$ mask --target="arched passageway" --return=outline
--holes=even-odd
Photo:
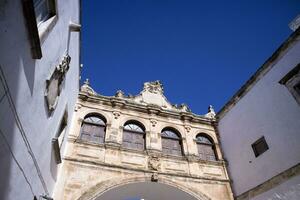
[[[160,183],[154,182],[140,182],[138,183],[132,183],[120,186],[109,190],[98,197],[97,196],[96,200],[197,200],[196,198],[185,192],[175,187]]]

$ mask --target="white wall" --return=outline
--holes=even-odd
[[[300,62],[300,43],[298,37],[298,41],[284,56],[274,63],[274,67],[264,76],[254,86],[235,106],[226,113],[219,123],[222,147],[226,158],[229,163],[229,170],[233,184],[235,195],[239,195],[264,182],[283,171],[288,169],[300,162],[300,107],[296,101],[285,86],[278,83],[288,72]],[[256,158],[250,145],[262,136],[264,136],[269,146],[269,150]]]
[[[268,191],[253,198],[253,200],[299,200],[300,192],[300,176],[296,176]]]
[[[0,64],[3,71],[19,117],[42,174],[41,174],[46,184],[47,189],[51,196],[57,175],[58,167],[55,162],[52,154],[51,139],[55,136],[64,113],[66,109],[68,113],[68,122],[71,122],[72,115],[77,97],[79,82],[79,33],[71,33],[70,49],[69,53],[71,57],[70,69],[67,73],[64,85],[56,108],[52,115],[49,117],[44,97],[46,84],[46,80],[53,72],[55,67],[62,59],[66,50],[69,21],[79,22],[79,0],[57,0],[58,20],[54,27],[50,31],[41,45],[43,57],[39,60],[32,59],[27,34],[26,24],[24,19],[21,1],[15,1],[5,0],[0,2]],[[23,174],[25,175],[32,188],[34,195],[39,195],[45,193],[35,167],[15,122],[12,111],[9,105],[6,96],[0,103],[0,129],[5,138],[0,133],[0,199],[10,200],[33,199],[33,196]],[[2,84],[0,82],[0,99],[4,93]]]

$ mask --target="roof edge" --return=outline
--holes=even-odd
[[[275,62],[286,53],[286,52],[292,45],[300,35],[300,27],[290,35],[279,47],[264,63],[242,86],[230,99],[221,109],[217,114],[216,116],[218,120],[222,119],[227,112],[236,104],[237,104],[240,99],[244,97],[251,88],[274,66],[274,62]]]

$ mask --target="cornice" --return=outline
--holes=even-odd
[[[84,164],[88,164],[93,165],[107,167],[114,169],[120,169],[133,171],[138,172],[149,173],[153,174],[153,170],[143,169],[126,166],[121,166],[119,165],[106,163],[97,161],[93,161],[82,159],[77,158],[70,156],[65,156],[63,159],[63,160],[73,162]],[[226,182],[226,183],[230,181],[229,179],[224,179],[212,177],[209,177],[197,176],[184,173],[180,173],[176,172],[177,173],[167,172],[161,172],[154,171],[158,174],[163,175],[180,177],[199,180],[208,181]]]
[[[85,104],[86,102],[91,103],[109,106],[113,108],[117,108],[121,110],[126,109],[140,112],[152,115],[156,115],[164,117],[170,117],[175,119],[179,119],[194,122],[198,122],[208,124],[210,125],[216,121],[214,118],[211,118],[195,114],[191,112],[187,112],[170,110],[164,109],[156,105],[152,104],[140,104],[123,98],[110,96],[105,96],[97,94],[90,94],[86,92],[85,92],[80,91],[78,96],[79,102]]]

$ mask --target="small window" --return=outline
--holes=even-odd
[[[295,67],[280,80],[279,83],[285,85],[291,94],[300,106],[300,63]]]
[[[162,133],[161,131],[162,147],[162,152],[163,154],[172,155],[176,155],[181,156],[183,155],[182,150],[182,141],[179,133],[173,129],[167,128],[168,129],[163,129]]]
[[[136,121],[126,122],[123,131],[123,141],[122,146],[126,148],[134,149],[139,150],[144,150],[145,148],[145,128],[140,123]]]
[[[201,160],[209,160],[214,161],[216,160],[215,147],[213,141],[207,135],[203,134],[198,134],[196,138],[197,147],[198,151],[199,157]]]
[[[53,0],[33,0],[34,2],[34,8],[35,12],[36,20],[38,26],[42,23],[46,21],[50,18],[54,16],[55,14],[55,1]]]
[[[257,140],[257,141],[252,144],[252,146],[255,156],[257,157],[259,156],[269,149],[269,148],[264,137],[261,137],[261,138]]]
[[[104,143],[106,126],[106,121],[102,118],[101,117],[92,115],[93,116],[89,116],[84,119],[81,128],[80,139],[86,141],[88,141],[96,143]]]
[[[57,164],[61,163],[61,161],[62,145],[63,145],[66,133],[67,123],[68,114],[66,110],[60,123],[60,124],[59,128],[53,139],[52,137],[52,148],[54,152],[55,160]]]

